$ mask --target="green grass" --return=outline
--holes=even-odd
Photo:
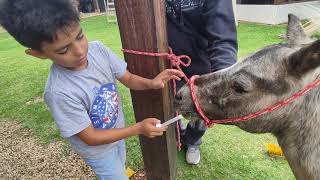
[[[275,25],[263,25],[259,24],[247,23],[241,22],[243,23],[239,23],[238,30],[238,35],[239,47],[238,56],[241,57],[245,56],[254,52],[265,46],[276,43],[280,42],[279,41],[278,35],[286,33],[285,28],[285,26],[281,25],[273,26]]]
[[[281,159],[273,159],[266,155],[266,144],[276,142],[275,138],[267,134],[262,135],[250,134],[243,131],[235,127],[229,126],[216,125],[207,131],[203,140],[203,145],[201,145],[202,159],[199,166],[190,166],[185,163],[184,158],[185,155],[183,151],[179,153],[178,164],[178,179],[282,179],[294,179],[286,161]],[[47,144],[53,141],[62,139],[44,103],[42,102],[28,105],[27,102],[31,101],[42,95],[51,61],[44,61],[35,59],[24,54],[24,48],[14,41],[6,32],[0,35],[0,59],[1,63],[0,70],[0,119],[7,121],[10,120],[17,120],[22,123],[24,127],[32,129],[35,134],[41,143]],[[238,28],[239,42],[239,56],[244,56],[255,51],[263,46],[279,42],[277,35],[284,33],[284,26],[273,26],[259,25],[247,23],[240,23]],[[99,40],[109,47],[121,57],[123,57],[121,50],[121,43],[117,24],[107,24],[106,18],[101,16],[86,19],[82,21],[83,29],[90,40]],[[141,168],[142,160],[138,137],[127,138],[127,163],[131,168],[136,169]],[[134,123],[134,119],[130,93],[128,89],[120,85],[125,115],[128,124]]]
[[[312,36],[318,39],[320,39],[320,32],[317,32]]]

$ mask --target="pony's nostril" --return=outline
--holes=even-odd
[[[178,92],[175,96],[175,98],[177,101],[181,101],[182,99],[182,93]]]

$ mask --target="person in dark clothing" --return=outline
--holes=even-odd
[[[232,0],[166,0],[167,29],[169,46],[171,47],[176,55],[187,55],[192,58],[192,64],[188,67],[182,67],[182,69],[188,78],[194,75],[200,75],[220,70],[228,67],[234,64],[237,58],[237,34],[234,15],[232,5]],[[200,151],[199,147],[201,143],[201,138],[204,134],[206,130],[203,120],[198,120],[194,121],[190,121],[185,129],[180,121],[181,137],[181,143],[187,147],[186,160],[188,164],[198,164],[200,160]],[[177,82],[177,89],[179,89],[187,82],[183,81]]]
[[[94,7],[93,2],[93,0],[80,0],[80,11],[84,13],[88,13],[92,12]]]

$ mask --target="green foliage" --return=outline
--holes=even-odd
[[[315,34],[313,34],[312,38],[313,37],[320,40],[320,32],[316,32]]]
[[[278,37],[286,33],[284,25],[266,25],[250,23],[239,23],[238,30],[238,37],[239,47],[238,56],[241,57],[245,56],[254,52],[265,46],[276,43],[278,43],[283,40]]]

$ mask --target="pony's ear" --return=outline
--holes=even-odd
[[[288,17],[287,36],[287,40],[288,44],[292,47],[305,44],[308,44],[315,41],[308,37],[304,31],[303,27],[299,18],[296,16],[292,14],[289,14]]]
[[[319,67],[320,65],[320,40],[319,40],[306,47],[304,47],[290,55],[288,61],[289,67],[288,72],[291,74],[299,77],[308,72]]]

